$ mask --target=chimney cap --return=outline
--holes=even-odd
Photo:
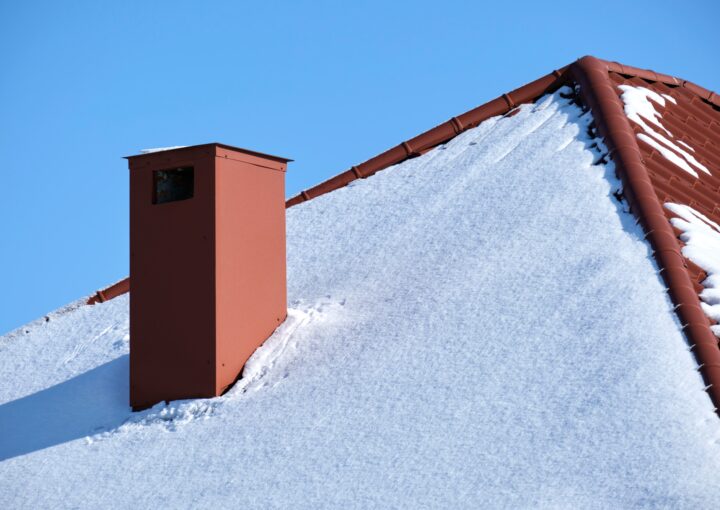
[[[153,156],[159,153],[165,153],[188,150],[189,149],[195,150],[199,148],[208,147],[219,147],[239,152],[250,155],[268,159],[284,163],[292,162],[294,160],[282,157],[242,148],[222,143],[214,142],[190,146],[182,146],[148,150],[148,152],[143,152],[142,153],[123,157],[129,160],[149,156]]]

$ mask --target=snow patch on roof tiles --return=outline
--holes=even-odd
[[[673,134],[660,122],[661,115],[655,108],[651,100],[664,108],[666,104],[666,99],[676,104],[676,100],[666,94],[659,94],[647,88],[627,85],[618,85],[623,92],[621,96],[625,106],[625,112],[628,118],[637,124],[643,129],[644,133],[639,133],[637,137],[651,146],[667,159],[697,179],[698,175],[694,167],[710,175],[710,171],[692,155],[666,137],[674,138]],[[667,137],[651,127],[652,124],[664,131]]]
[[[689,150],[693,152],[696,150],[689,145],[683,141],[682,140],[678,140],[678,143],[682,145]]]
[[[720,323],[720,226],[690,206],[676,203],[666,203],[665,207],[679,217],[671,218],[671,224],[682,231],[680,238],[685,244],[682,250],[683,255],[696,264],[706,272],[708,276],[703,282],[704,289],[700,295],[702,301],[701,305],[707,316]],[[720,336],[720,325],[715,325],[710,327],[716,335]]]

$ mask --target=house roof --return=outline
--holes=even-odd
[[[646,507],[669,502],[678,507],[710,507],[719,500],[720,426],[640,227],[615,194],[622,185],[577,87],[564,86],[538,100],[486,121],[416,158],[287,210],[288,318],[247,363],[241,379],[223,397],[170,402],[136,414],[128,408],[129,319],[127,295],[96,306],[75,306],[0,338],[0,379],[18,382],[0,386],[0,491],[15,507],[84,506],[197,506],[344,507]]]
[[[706,316],[699,295],[707,276],[705,270],[683,255],[682,231],[671,224],[674,213],[663,204],[672,203],[692,207],[716,223],[720,221],[720,96],[691,82],[672,76],[587,56],[577,61],[434,127],[287,200],[286,206],[290,207],[343,187],[357,179],[370,177],[377,172],[422,154],[492,117],[513,114],[518,105],[534,101],[566,84],[579,85],[580,100],[592,111],[598,131],[610,150],[609,157],[616,163],[617,173],[624,185],[623,196],[644,228],[678,315],[707,385],[706,389],[716,409],[720,409],[720,351],[717,337],[710,328],[716,323]],[[646,89],[662,97],[650,97],[662,116],[662,126],[655,126],[661,135],[677,141],[672,147],[650,136],[640,123],[630,121],[622,98],[627,87]],[[96,293],[88,302],[101,302],[128,291],[130,281],[126,279]],[[686,157],[695,158],[696,165]]]

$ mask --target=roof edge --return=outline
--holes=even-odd
[[[308,189],[304,190],[286,202],[286,207],[290,207],[343,187],[357,179],[369,177],[379,171],[424,153],[440,144],[448,141],[461,133],[478,125],[483,121],[494,116],[506,114],[521,104],[534,102],[545,94],[555,91],[568,80],[568,70],[576,64],[570,64],[523,86],[513,90],[445,122],[376,156]],[[683,79],[649,70],[624,65],[617,62],[607,61],[590,56],[584,56],[577,60],[593,59],[605,66],[607,70],[652,81],[658,81],[670,86],[684,87],[702,99],[720,108],[720,95]]]
[[[99,290],[86,301],[87,304],[92,305],[105,302],[126,293],[130,291],[130,278],[128,277],[100,290]]]
[[[717,107],[720,107],[720,96],[716,93],[710,90],[700,86],[690,81],[669,75],[657,73],[655,71],[642,69],[624,65],[617,62],[604,61],[591,56],[585,56],[578,60],[579,63],[582,59],[593,58],[603,63],[607,66],[608,71],[615,72],[630,77],[637,77],[651,81],[660,82],[670,86],[677,86],[685,88],[705,101]]]
[[[294,196],[286,202],[286,207],[290,207],[343,187],[357,179],[369,177],[377,172],[422,154],[472,128],[476,127],[483,121],[495,116],[506,114],[520,105],[531,102],[548,93],[555,91],[567,81],[567,65],[525,85],[502,95],[492,100],[436,126],[384,152]]]
[[[604,139],[616,167],[616,172],[624,186],[623,194],[643,228],[657,262],[685,334],[698,363],[709,395],[717,413],[720,408],[720,350],[717,339],[710,328],[710,323],[701,307],[700,299],[686,269],[680,245],[673,230],[664,213],[645,166],[635,134],[624,111],[624,107],[607,72],[612,71],[627,74],[628,68],[621,65],[622,71],[617,71],[617,64],[609,63],[586,55],[570,67],[571,76],[580,86],[581,97],[591,109],[598,131]],[[677,79],[649,71],[654,77],[646,78],[660,81]]]

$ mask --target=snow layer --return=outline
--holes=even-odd
[[[142,154],[147,154],[166,151],[178,149],[188,147],[186,146],[169,146],[171,147],[167,147],[151,148],[143,149],[139,152]]]
[[[679,217],[671,220],[674,226],[682,231],[681,240],[685,243],[682,254],[696,264],[706,272],[708,276],[703,282],[705,288],[700,295],[703,302],[701,304],[707,316],[720,323],[720,226],[691,207],[683,204],[667,203],[664,206]],[[720,324],[711,327],[716,335],[720,336]]]
[[[669,139],[674,138],[672,133],[660,123],[661,115],[655,108],[651,100],[663,107],[666,105],[666,100],[676,104],[676,100],[667,94],[659,94],[647,88],[627,85],[618,86],[623,92],[621,96],[625,106],[624,110],[629,119],[636,123],[643,129],[644,133],[639,133],[637,137],[647,143],[656,150],[664,157],[697,179],[698,175],[694,167],[710,175],[710,171],[691,154]],[[691,151],[695,151],[684,142],[678,142]],[[650,124],[662,130],[665,135],[653,128]]]
[[[506,118],[493,118],[427,154],[288,210],[288,265],[290,318],[249,362],[245,377],[225,397],[170,403],[131,416],[127,406],[128,296],[52,316],[0,339],[0,470],[0,497],[7,508],[216,508],[627,508],[638,507],[713,508],[720,499],[720,428],[639,227],[614,199],[613,165],[603,166],[587,133],[591,117],[557,93]]]

